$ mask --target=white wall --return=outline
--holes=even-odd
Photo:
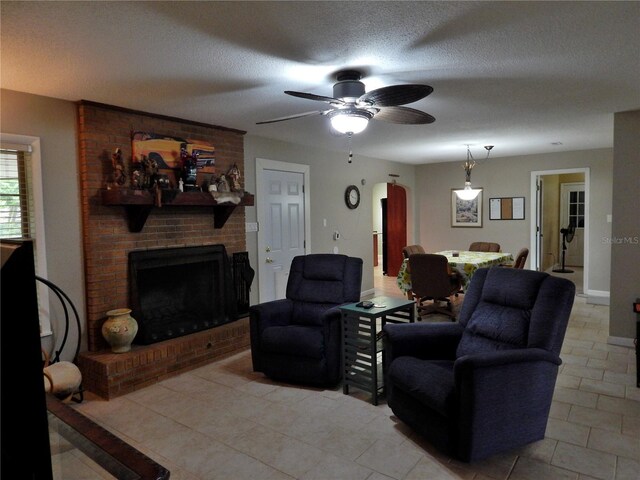
[[[616,187],[612,194],[614,202],[612,232],[609,238],[612,250],[611,267],[611,290],[610,335],[614,337],[634,338],[636,334],[636,320],[640,319],[632,310],[631,305],[640,295],[640,226],[639,222],[640,188],[640,110],[630,112],[616,113],[614,119],[614,146],[613,177]]]
[[[611,248],[602,239],[610,235],[611,224],[607,223],[606,216],[612,212],[611,191],[613,150],[609,149],[593,150],[503,158],[499,157],[478,161],[472,173],[471,179],[473,187],[483,187],[483,228],[459,228],[451,227],[450,219],[451,211],[450,201],[452,188],[461,188],[464,182],[463,161],[456,163],[444,163],[421,165],[416,168],[416,184],[421,186],[417,200],[417,209],[420,213],[419,242],[429,251],[452,249],[466,249],[472,241],[493,241],[500,244],[503,251],[515,253],[522,247],[530,247],[530,222],[531,208],[530,181],[531,171],[589,167],[591,180],[590,201],[589,270],[588,289],[609,292],[609,283]],[[489,197],[525,196],[525,220],[511,220],[507,221],[489,220],[488,207]]]
[[[43,193],[48,279],[64,290],[74,303],[81,317],[81,326],[85,327],[84,276],[82,262],[82,246],[81,219],[78,166],[78,155],[76,105],[71,102],[6,90],[0,90],[0,100],[2,105],[0,121],[2,133],[40,137],[43,186]],[[56,321],[64,318],[58,299],[51,296],[52,326],[54,332],[61,332],[61,327]],[[70,343],[65,350],[73,352],[77,333],[72,325]],[[50,348],[51,337],[43,339],[44,348]]]
[[[310,188],[311,202],[311,253],[331,253],[336,245],[340,253],[364,259],[362,291],[374,289],[373,276],[372,219],[373,215],[372,208],[373,189],[376,184],[390,181],[389,173],[401,175],[396,181],[407,189],[408,207],[408,238],[414,238],[414,226],[417,222],[413,208],[414,182],[414,166],[384,160],[360,157],[355,150],[353,163],[348,164],[347,159],[348,152],[335,152],[277,141],[249,135],[245,139],[245,190],[255,193],[255,159],[258,158],[309,165],[311,182]],[[351,184],[357,185],[361,193],[360,206],[354,210],[347,209],[344,199],[345,188]],[[247,246],[251,263],[257,271],[257,233],[247,233]],[[258,302],[257,274],[251,289],[251,304]],[[257,206],[246,210],[247,222],[256,221],[256,210]],[[335,229],[340,232],[341,238],[337,241],[332,240]],[[367,180],[365,185],[360,184],[362,179]],[[327,227],[322,225],[326,217]]]

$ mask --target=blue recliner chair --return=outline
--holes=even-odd
[[[462,461],[476,461],[544,438],[550,408],[560,361],[559,355],[575,295],[575,287],[572,282],[540,272],[519,269],[487,268],[475,272],[465,297],[458,323],[388,324],[384,327],[387,401],[394,414],[443,452]]]
[[[310,254],[296,257],[292,260],[285,299],[267,302],[250,307],[250,328],[253,369],[263,373],[274,380],[320,386],[335,386],[341,379],[341,314],[338,305],[360,301],[363,260],[359,258],[330,254]]]

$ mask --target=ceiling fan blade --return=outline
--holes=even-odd
[[[378,112],[374,115],[373,119],[400,124],[429,124],[434,122],[435,118],[429,114],[415,109],[399,106],[392,106],[388,107],[381,107]]]
[[[408,84],[406,85],[395,85],[379,88],[366,93],[360,97],[358,101],[370,103],[376,107],[384,107],[402,105],[417,101],[432,93],[433,89],[430,85]]]
[[[340,99],[325,96],[317,95],[309,93],[292,91],[286,91],[283,93],[293,96],[306,99],[325,102],[330,104],[343,105],[345,102]]]
[[[255,124],[265,124],[278,122],[293,119],[299,118],[316,115],[325,115],[332,110],[316,111],[311,111],[292,115],[258,122]]]

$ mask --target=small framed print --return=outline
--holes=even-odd
[[[477,197],[472,200],[464,200],[458,197],[456,193],[457,189],[451,189],[451,227],[482,227],[482,204],[483,188],[478,188],[480,191]]]

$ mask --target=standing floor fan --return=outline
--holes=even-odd
[[[565,268],[565,257],[567,248],[567,244],[573,240],[575,232],[575,224],[571,221],[567,228],[563,228],[559,231],[562,235],[562,269],[554,269],[551,271],[558,273],[574,273],[574,271],[570,269]]]

